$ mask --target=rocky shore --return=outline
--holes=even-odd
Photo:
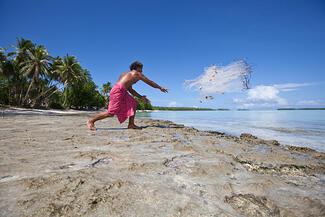
[[[120,125],[115,117],[96,122],[97,131],[92,132],[87,129],[86,120],[90,117],[90,113],[70,114],[46,113],[48,114],[4,115],[0,120],[0,216],[119,216],[296,216],[325,216],[325,154],[306,148],[283,146],[274,140],[266,141],[248,134],[243,134],[239,137],[231,136],[216,132],[201,131],[170,122],[147,119],[136,119],[136,124],[145,128],[141,130],[126,130],[127,123]]]

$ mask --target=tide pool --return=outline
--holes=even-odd
[[[200,130],[208,130],[221,132],[232,135],[238,136],[242,133],[249,133],[263,139],[271,140],[272,139],[278,140],[281,144],[308,147],[325,153],[325,110],[281,110],[283,111],[274,110],[270,111],[164,111],[142,112],[137,112],[137,118],[147,118],[164,120],[168,120],[178,124],[183,124],[186,126],[190,126]]]

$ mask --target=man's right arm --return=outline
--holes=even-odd
[[[162,87],[157,84],[149,79],[141,73],[139,73],[139,76],[140,80],[144,81],[146,83],[154,88],[158,88],[159,89],[163,92],[168,92],[168,89]]]

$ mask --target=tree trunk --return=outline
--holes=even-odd
[[[64,100],[63,105],[67,104],[66,103],[67,97],[67,91],[64,95]]]
[[[20,107],[22,104],[22,97],[23,93],[23,89],[22,87],[20,92],[18,104]]]
[[[29,93],[30,90],[34,82],[34,78],[33,78],[28,88],[24,98],[22,102],[22,104],[25,104],[25,102]]]
[[[10,82],[8,78],[8,103],[10,107],[10,100],[11,96],[10,91],[11,91],[9,86],[9,82]]]
[[[40,94],[40,95],[33,99],[33,101],[35,101],[39,99],[41,97],[45,95],[51,90],[56,87],[59,82],[60,84],[60,81],[59,81],[50,88],[44,92]],[[53,93],[57,92],[58,91],[54,91]],[[49,98],[52,94],[48,96]]]
[[[10,107],[10,96],[11,98],[10,94],[10,90],[8,90],[8,104]]]
[[[39,72],[39,68],[37,65],[35,68],[35,73],[30,84],[28,88],[25,96],[23,102],[23,104],[25,104],[27,97],[31,88],[34,83],[38,78]]]
[[[50,97],[55,93],[62,89],[63,88],[64,88],[68,85],[64,84],[61,88],[59,88],[50,94],[48,97]]]

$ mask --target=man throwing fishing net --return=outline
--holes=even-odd
[[[143,65],[140,61],[136,61],[130,65],[130,71],[123,73],[120,77],[117,82],[113,87],[110,92],[110,98],[109,103],[108,110],[100,113],[93,117],[87,121],[87,125],[90,130],[96,130],[94,123],[99,120],[116,115],[120,123],[123,123],[129,116],[129,120],[128,129],[141,129],[141,127],[136,126],[134,123],[135,109],[137,102],[129,93],[139,98],[147,104],[148,100],[144,95],[142,96],[134,90],[132,89],[132,85],[141,80],[154,88],[158,88],[163,92],[168,92],[168,89],[162,87],[150,80],[142,74]]]

